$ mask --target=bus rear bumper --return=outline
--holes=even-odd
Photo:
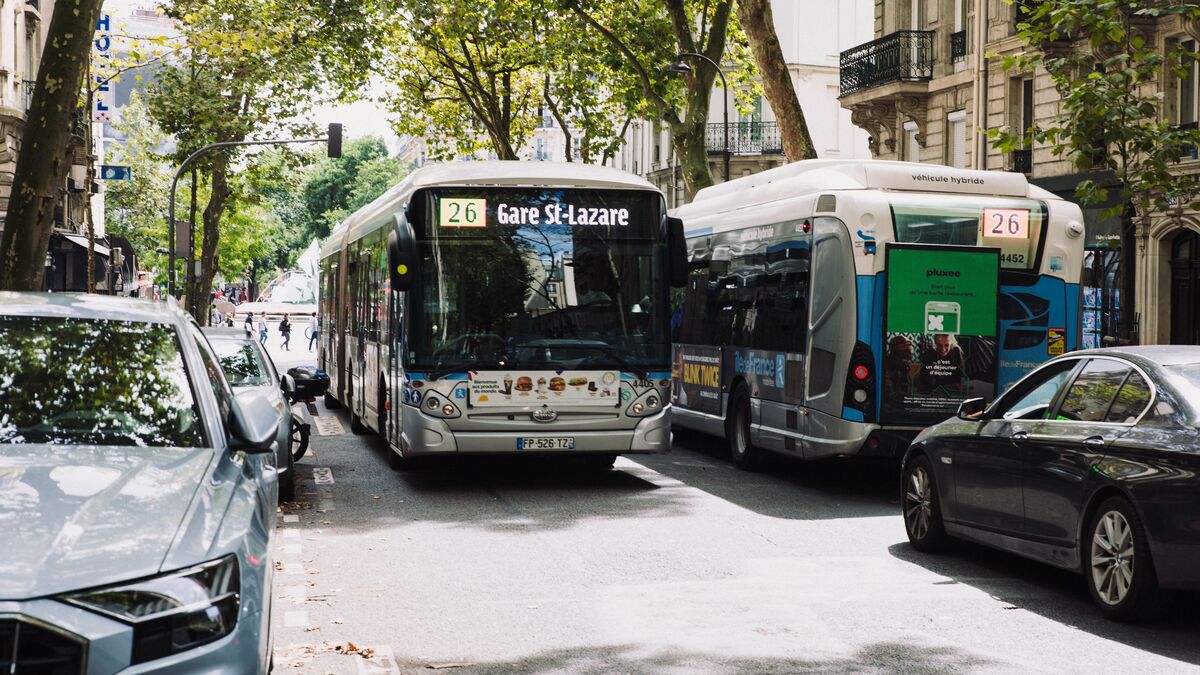
[[[647,454],[669,452],[671,439],[670,418],[670,407],[657,414],[636,420],[636,425],[632,427],[601,430],[590,429],[585,431],[551,425],[545,425],[518,430],[454,431],[448,421],[432,417],[408,408],[404,417],[404,430],[401,435],[402,456],[440,456],[456,454],[580,454],[598,453]],[[518,439],[525,438],[570,438],[574,443],[572,449],[538,449],[518,450]],[[633,424],[635,418],[622,418]]]

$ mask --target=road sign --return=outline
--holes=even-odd
[[[118,165],[101,165],[100,170],[100,178],[104,180],[131,180],[131,167]]]

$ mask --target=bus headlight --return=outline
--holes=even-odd
[[[447,399],[430,390],[425,396],[422,405],[423,410],[428,414],[440,418],[458,418],[461,414],[459,409]]]
[[[664,405],[663,400],[655,389],[644,393],[639,397],[626,409],[626,413],[631,416],[638,417],[653,415],[661,411]]]

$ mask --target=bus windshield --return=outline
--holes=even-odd
[[[1001,249],[1001,267],[1005,269],[1028,270],[1035,269],[1047,214],[1045,206],[1037,200],[995,197],[896,194],[890,197],[896,243],[910,243],[996,247]]]
[[[611,369],[639,371],[662,368],[669,363],[668,315],[664,244],[660,241],[662,199],[654,193],[546,189],[476,190],[436,190],[429,196],[424,224],[419,229],[420,270],[412,298],[407,361],[410,368],[445,372],[503,367],[531,367],[551,369]]]

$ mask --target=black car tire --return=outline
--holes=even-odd
[[[919,551],[931,553],[943,551],[948,547],[949,538],[945,530],[936,481],[930,460],[923,454],[917,454],[907,461],[902,474],[901,505],[906,532],[912,546]]]
[[[302,424],[293,416],[291,432],[289,439],[289,447],[293,462],[299,461],[306,453],[310,442],[311,432],[311,426],[306,426]]]
[[[731,459],[734,465],[743,470],[754,471],[761,463],[761,454],[753,445],[751,441],[750,418],[750,399],[747,388],[743,385],[736,388],[730,400],[728,413],[726,419],[726,437]]]
[[[1105,500],[1093,512],[1081,543],[1082,570],[1092,599],[1107,618],[1118,621],[1147,621],[1158,615],[1164,607],[1163,595],[1158,583],[1143,525],[1131,503],[1123,497],[1114,496]]]
[[[339,409],[341,406],[340,402],[330,393],[325,393],[323,401],[326,409],[333,410]]]
[[[290,449],[285,453],[286,457],[286,472],[283,479],[279,482],[279,500],[282,502],[290,502],[295,500],[296,490],[296,473],[292,453]]]

